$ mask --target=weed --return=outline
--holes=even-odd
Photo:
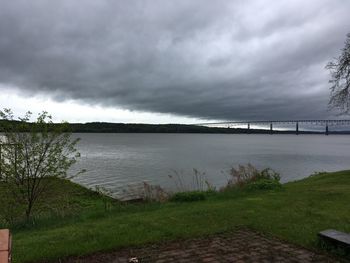
[[[158,185],[152,185],[146,182],[143,182],[144,189],[143,194],[143,200],[148,201],[164,202],[168,200],[169,196],[169,195],[163,188]]]
[[[102,201],[104,205],[104,211],[106,212],[111,210],[112,206],[112,202],[113,198],[110,196],[112,196],[112,192],[104,187],[100,186],[95,186],[95,191],[98,195]]]
[[[184,174],[183,172],[179,172],[175,170],[172,170],[172,174],[168,175],[169,178],[173,180],[177,192],[198,191],[202,191],[215,190],[215,188],[205,177],[205,172],[202,172],[197,169],[194,168],[192,174],[188,175]]]

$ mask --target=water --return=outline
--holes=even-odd
[[[317,171],[334,171],[350,168],[350,137],[345,135],[333,135],[329,136],[319,135],[264,135],[228,134],[73,134],[82,139],[78,147],[82,157],[74,169],[85,168],[87,172],[74,179],[79,183],[89,187],[101,186],[114,191],[131,184],[146,181],[152,184],[157,184],[169,189],[174,188],[175,182],[167,177],[174,169],[186,177],[191,177],[193,167],[205,173],[205,178],[215,186],[219,187],[225,184],[229,178],[227,172],[230,167],[242,164],[250,163],[259,168],[271,167],[280,173],[283,182],[291,181],[303,178]]]

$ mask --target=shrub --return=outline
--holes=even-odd
[[[270,168],[267,168],[263,169],[260,173],[260,178],[272,180],[280,181],[280,174],[273,170],[273,169]]]
[[[229,171],[230,178],[227,184],[223,189],[224,190],[231,188],[238,187],[243,187],[247,185],[255,182],[262,181],[260,187],[265,187],[264,184],[268,187],[267,184],[279,184],[280,179],[280,175],[272,169],[268,168],[261,170],[259,170],[252,165],[248,163],[247,165],[240,165],[236,168],[232,167]],[[268,183],[267,181],[272,181]]]
[[[179,192],[174,194],[170,199],[170,201],[179,202],[189,202],[205,200],[207,197],[207,193],[202,191],[192,191],[190,192]]]

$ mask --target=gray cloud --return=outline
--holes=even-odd
[[[58,100],[75,99],[88,103],[120,107],[135,110],[177,114],[187,116],[216,119],[317,118],[327,117],[328,85],[328,73],[323,67],[331,58],[338,55],[346,34],[350,29],[350,2],[340,0],[286,1],[201,1],[197,0],[169,1],[160,0],[156,1],[74,0],[50,1],[0,0],[0,83],[15,86],[27,95],[46,94]]]

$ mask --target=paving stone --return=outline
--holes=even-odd
[[[121,263],[127,262],[130,257],[137,257],[140,263],[151,262],[164,263],[173,262],[177,263],[204,262],[210,263],[219,262],[223,263],[230,262],[243,262],[247,263],[264,262],[277,262],[284,263],[303,262],[307,263],[316,262],[322,263],[329,262],[339,262],[331,257],[290,244],[274,238],[269,238],[249,229],[240,229],[232,232],[214,235],[209,237],[170,242],[162,244],[156,244],[139,248],[123,249],[108,253],[98,253],[84,257],[76,258],[72,257],[60,262],[71,263],[83,262],[92,263]]]

